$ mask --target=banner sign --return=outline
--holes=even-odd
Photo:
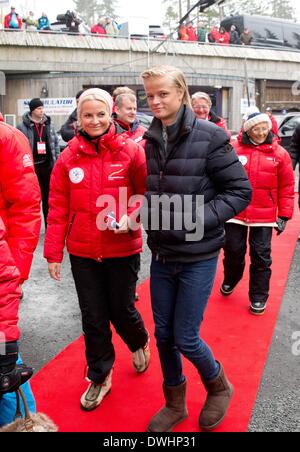
[[[73,98],[41,98],[42,103],[43,102],[45,110],[45,114],[49,116],[59,116],[70,115],[76,107],[76,99],[72,97]],[[29,103],[31,99],[18,99],[18,116],[23,116],[23,114],[29,111]]]

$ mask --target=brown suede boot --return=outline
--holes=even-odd
[[[188,414],[186,404],[186,381],[181,384],[177,386],[167,386],[163,384],[163,390],[166,402],[166,405],[157,413],[153,416],[147,428],[147,432],[169,432],[178,424],[182,421],[187,418]]]
[[[233,395],[233,387],[227,378],[224,372],[222,365],[220,364],[221,368],[218,376],[213,380],[206,382],[203,381],[205,387],[208,393],[204,406],[200,414],[199,419],[199,425],[202,430],[212,430],[220,424],[224,418],[227,412],[230,401]]]

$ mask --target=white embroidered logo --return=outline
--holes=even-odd
[[[33,162],[32,158],[30,154],[25,154],[23,157],[23,164],[24,168],[29,167],[33,167]]]
[[[246,165],[248,161],[248,158],[245,156],[239,156],[239,160],[244,167]]]
[[[72,183],[77,184],[79,184],[84,178],[84,173],[83,169],[79,168],[73,168],[69,173],[69,177]]]

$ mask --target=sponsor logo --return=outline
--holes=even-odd
[[[30,154],[25,154],[23,157],[23,164],[24,168],[29,167],[33,167],[33,162],[32,158]]]
[[[248,158],[245,156],[239,156],[239,160],[244,167],[246,165],[248,161]]]
[[[74,169],[70,170],[69,175],[70,181],[75,184],[79,184],[84,178],[84,173],[83,169],[79,168],[72,168]]]

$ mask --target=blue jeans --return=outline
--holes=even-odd
[[[193,363],[197,369],[203,381],[208,381],[213,379],[218,375],[220,367],[206,343],[199,336],[199,332],[207,302],[212,290],[215,277],[218,257],[211,259],[194,263],[165,263],[152,259],[151,270],[151,295],[152,307],[155,325],[155,334],[165,385],[174,386],[181,384],[185,379],[182,373],[182,367],[181,354]]]

